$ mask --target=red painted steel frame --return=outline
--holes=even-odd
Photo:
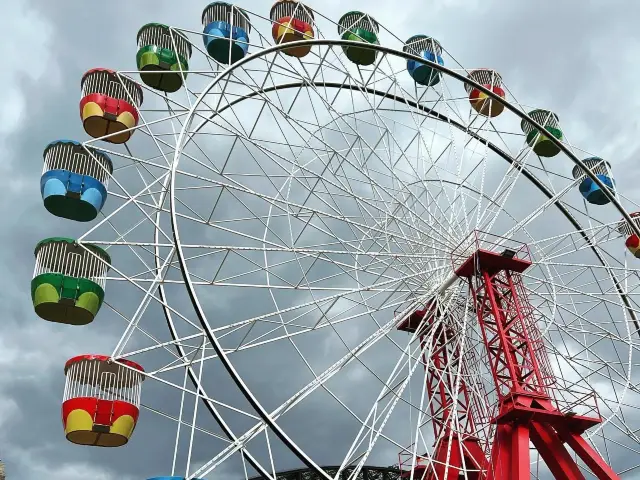
[[[601,418],[592,418],[563,413],[549,394],[549,387],[553,380],[546,353],[532,314],[532,310],[523,287],[520,274],[532,264],[528,261],[479,249],[455,270],[458,276],[467,278],[474,303],[498,397],[498,415],[493,421],[498,425],[491,451],[491,459],[485,480],[529,480],[531,475],[529,445],[530,441],[557,480],[584,480],[584,476],[566,446],[570,447],[599,480],[620,480],[604,460],[580,435],[589,427],[600,422]]]
[[[456,372],[461,365],[459,342],[453,341],[454,333],[440,323],[431,328],[438,308],[432,304],[425,310],[416,311],[398,326],[398,329],[410,332],[421,330],[420,338],[427,377],[426,384],[435,439],[432,465],[425,474],[426,465],[418,465],[410,472],[404,473],[405,478],[412,474],[416,480],[459,480],[461,472],[466,472],[467,480],[480,480],[481,474],[486,468],[486,458],[477,438],[473,437],[473,420],[469,403],[469,396],[465,382],[460,380],[457,399],[452,396],[457,378],[451,372]],[[424,346],[429,340],[431,349]],[[458,426],[455,430],[451,428],[452,424]],[[429,360],[426,356],[430,350]]]

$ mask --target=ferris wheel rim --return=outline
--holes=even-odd
[[[203,98],[223,79],[245,64],[268,54],[301,46],[334,46],[363,48],[423,63],[430,67],[480,91],[518,116],[521,121],[526,121],[540,131],[544,132],[551,142],[557,147],[596,184],[628,223],[634,233],[640,237],[640,227],[634,223],[630,215],[608,188],[586,165],[544,126],[516,107],[504,98],[474,80],[438,63],[413,54],[378,44],[367,43],[338,39],[309,39],[277,44],[262,49],[246,56],[226,68],[207,85],[190,108],[180,135],[180,140],[187,124],[191,124],[194,115]],[[174,157],[174,162],[182,147],[179,142]]]
[[[203,311],[193,285],[180,239],[176,209],[176,187],[175,182],[177,170],[181,155],[185,134],[192,122],[197,108],[207,94],[217,83],[221,79],[232,72],[236,67],[246,62],[240,61],[228,68],[210,84],[205,89],[192,105],[184,122],[177,141],[173,160],[170,170],[170,187],[169,191],[170,205],[170,220],[176,253],[189,298],[204,332],[228,374],[255,411],[283,443],[289,449],[307,466],[314,471],[322,478],[331,480],[333,479],[299,447],[292,440],[273,419],[244,382],[229,359],[210,326]],[[256,56],[244,57],[252,59]]]
[[[291,88],[299,88],[305,85],[362,91],[406,104],[423,112],[435,119],[450,124],[484,144],[491,150],[520,171],[525,177],[530,182],[550,200],[555,195],[534,175],[523,165],[518,164],[515,158],[489,140],[465,126],[461,123],[433,109],[400,95],[382,91],[368,86],[364,87],[335,82],[317,81],[301,81],[260,88],[230,102],[211,114],[205,119],[190,133],[188,141],[192,139],[195,134],[211,120],[228,109],[258,95],[278,90],[285,90]],[[590,249],[603,267],[607,268],[607,264],[593,242],[585,232],[583,227],[578,221],[557,198],[553,203],[587,243]],[[615,274],[611,272],[615,287],[627,310],[640,336],[640,322],[628,298]],[[198,106],[196,102],[192,107],[185,125],[191,121],[192,114]],[[202,96],[206,95],[215,84],[212,82],[202,94]],[[176,150],[176,156],[181,151],[182,144]],[[218,77],[214,81],[224,76],[228,69]],[[501,102],[507,102],[501,97],[497,96]],[[554,141],[560,143],[552,134]],[[634,228],[640,228],[633,222]],[[473,86],[483,86],[478,83]],[[611,193],[607,191],[607,196]]]
[[[227,437],[234,442],[238,442],[238,437],[233,432],[208,397],[206,391],[192,365],[187,365],[186,370],[190,380],[197,392],[202,392],[203,394],[200,399],[206,408]],[[171,311],[166,302],[167,296],[162,281],[158,286],[159,297],[161,300],[161,307],[171,336],[175,342],[176,349],[181,357],[185,357],[186,353],[184,346],[175,340],[179,339]],[[247,448],[243,448],[240,453],[252,467],[264,478],[275,479],[269,471],[265,469],[259,461],[251,454]],[[155,246],[156,253],[154,261],[158,270],[161,268],[160,256],[158,255],[159,247]],[[160,231],[156,226],[154,234],[154,239],[157,245],[159,239]],[[162,196],[165,197],[169,191],[164,188]],[[160,216],[162,212],[156,212],[156,219]]]
[[[189,297],[203,329],[224,367],[242,393],[262,419],[266,426],[270,427],[276,436],[306,465],[324,478],[330,478],[304,451],[293,442],[266,410],[244,382],[227,356],[210,326],[195,290],[181,243],[176,210],[176,178],[185,140],[198,108],[207,94],[221,81],[243,65],[253,60],[274,52],[300,45],[354,46],[363,47],[362,43],[342,40],[307,40],[272,46],[249,55],[228,67],[205,88],[191,106],[179,135],[170,169],[170,216],[173,237],[181,272]],[[541,131],[547,133],[552,142],[589,176],[596,184],[602,188],[605,194],[627,221],[633,230],[640,235],[640,228],[634,224],[629,215],[616,198],[604,186],[598,177],[587,169],[583,162],[541,125],[507,101],[474,81],[452,70],[411,54],[378,45],[366,45],[366,48],[412,60],[420,61],[428,64],[437,70],[466,84],[470,84],[514,113],[523,120],[526,120]],[[616,278],[615,283],[620,297],[624,295]],[[579,223],[567,212],[567,217],[575,221],[574,225],[581,230]],[[608,268],[602,257],[597,255],[600,262]],[[625,297],[624,302],[631,309]],[[593,242],[588,242],[593,250]],[[509,155],[507,160],[513,160]]]

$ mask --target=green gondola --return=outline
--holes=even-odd
[[[101,307],[105,294],[105,279],[111,260],[107,252],[96,246],[89,244],[80,245],[73,239],[58,237],[43,240],[35,247],[36,265],[34,276],[31,282],[31,293],[33,305],[37,315],[47,321],[73,325],[84,325],[92,322]]]
[[[150,87],[163,92],[171,93],[180,89],[186,79],[189,66],[188,62],[192,53],[191,45],[184,35],[162,24],[150,23],[140,29],[137,36],[138,50],[136,57],[137,68],[140,72],[140,76],[143,82]]]

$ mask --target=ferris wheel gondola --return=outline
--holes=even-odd
[[[68,360],[64,369],[66,380],[64,398],[62,406],[62,417],[66,438],[74,444],[104,447],[119,447],[126,444],[132,435],[139,416],[141,385],[144,379],[144,369],[133,361],[125,361],[114,363],[105,355],[81,355]]]
[[[273,5],[270,12],[270,17],[273,23],[272,32],[273,41],[277,44],[303,40],[309,40],[313,39],[315,34],[313,27],[314,20],[313,11],[297,0],[278,0]],[[303,46],[283,50],[284,53],[291,56],[301,58],[307,55],[311,49],[311,45]]]
[[[189,69],[188,62],[192,54],[192,48],[187,38],[178,32],[172,32],[168,26],[156,23],[149,23],[140,29],[137,36],[138,50],[136,57],[137,68],[140,72],[141,79],[146,85],[164,92],[171,93],[175,92],[181,88],[186,77],[186,73]]]
[[[378,44],[379,25],[377,21],[367,14],[359,11],[351,11],[342,16],[338,23],[338,33],[343,40],[353,41],[374,44]],[[342,46],[343,50],[347,58],[352,62],[358,65],[366,66],[371,65],[375,62],[377,55],[376,50],[372,49],[348,46]]]
[[[560,149],[553,143],[545,133],[541,132],[525,119],[521,123],[522,130],[526,135],[526,142],[536,154],[542,157],[552,157],[560,153]],[[560,129],[558,116],[554,113],[550,111],[541,109],[537,109],[529,112],[529,116],[545,127],[555,138],[562,140],[563,136],[562,130]]]
[[[88,147],[84,147],[78,142],[67,140],[59,140],[49,144],[44,151],[44,168],[40,183],[41,192],[45,208],[52,214],[67,219],[84,222],[94,220],[102,209],[106,201],[109,176],[113,173],[113,166],[109,156],[95,149]]]
[[[85,73],[81,81],[82,97],[80,103],[80,114],[86,134],[96,138],[104,137],[105,141],[117,144],[126,143],[133,133],[133,129],[138,123],[138,110],[143,100],[142,90],[138,84],[127,78],[118,75],[112,70],[101,68],[95,68]]]
[[[205,8],[202,14],[202,22],[204,29],[203,38],[206,49],[211,56],[220,63],[227,64],[235,63],[247,54],[249,46],[249,36],[251,29],[251,25],[245,11],[232,4],[218,1],[210,4]]]
[[[489,117],[496,117],[502,113],[504,109],[504,105],[490,98],[486,93],[475,87],[470,83],[466,83],[465,86],[471,105],[475,111],[481,115]],[[495,94],[502,98],[506,98],[506,93],[502,87],[502,76],[494,70],[484,68],[474,70],[469,73],[468,78],[483,86]]]
[[[581,169],[574,167],[572,174],[574,178],[580,182],[579,189],[580,192],[587,202],[598,205],[603,205],[609,203],[610,201],[599,186],[594,183],[593,180],[583,173]],[[583,163],[594,172],[601,181],[611,192],[615,192],[615,181],[612,174],[610,163],[598,157],[591,157],[583,160]]]
[[[53,322],[75,325],[85,325],[92,322],[102,305],[105,294],[105,276],[111,261],[109,254],[99,247],[89,244],[82,247],[70,238],[54,237],[40,241],[35,249],[36,263],[34,274],[31,284],[31,295],[35,311],[41,318]]]
[[[438,63],[440,65],[444,65],[444,61],[442,57],[442,48],[438,41],[430,37],[423,35],[415,35],[408,39],[405,44],[403,51],[408,52],[423,57],[429,61]],[[435,70],[425,63],[407,60],[407,69],[412,78],[418,83],[422,85],[432,86],[437,84],[440,81],[441,75],[439,71]]]

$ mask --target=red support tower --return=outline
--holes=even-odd
[[[435,441],[431,465],[425,465],[418,457],[414,469],[404,472],[402,477],[410,477],[412,473],[415,480],[458,480],[464,471],[468,480],[480,480],[486,468],[486,458],[477,438],[473,437],[474,427],[473,418],[470,406],[470,396],[464,381],[460,381],[457,398],[454,398],[456,379],[455,373],[460,367],[464,368],[461,357],[460,344],[456,339],[456,335],[444,322],[437,320],[441,313],[437,303],[433,301],[425,309],[416,311],[400,323],[397,329],[411,333],[418,331],[423,353],[423,359],[427,375],[426,384]],[[408,460],[413,461],[413,453]],[[430,342],[430,348],[425,343]]]
[[[530,441],[557,480],[584,480],[584,476],[567,447],[571,448],[599,480],[620,479],[592,446],[582,438],[582,432],[602,421],[599,415],[587,416],[563,411],[552,393],[554,380],[546,352],[522,283],[521,275],[531,264],[527,248],[523,243],[518,250],[507,249],[500,253],[479,248],[480,244],[475,234],[476,242],[471,254],[458,265],[454,262],[456,276],[467,279],[486,348],[489,366],[493,375],[498,401],[497,416],[491,421],[497,425],[486,480],[529,480],[531,475],[529,445]]]

